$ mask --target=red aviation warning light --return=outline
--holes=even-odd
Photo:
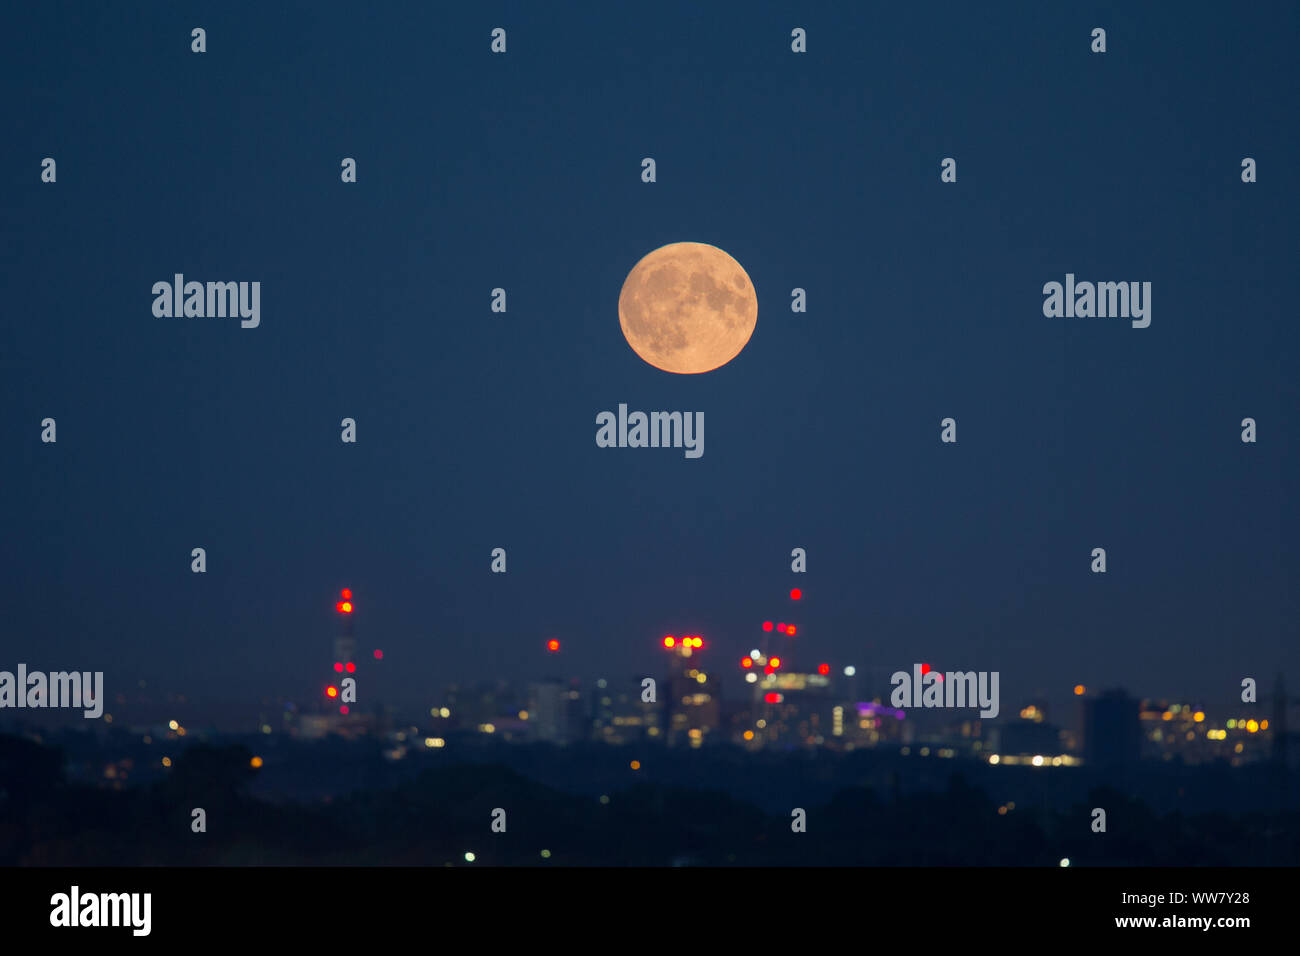
[[[560,643],[557,639],[552,639],[547,642],[547,649],[551,652],[558,652],[560,647]]]
[[[747,656],[741,659],[741,664],[742,668],[748,669],[753,667],[754,662],[752,658]]]
[[[786,632],[787,636],[794,636],[796,632],[796,626],[792,624],[786,626]]]
[[[825,676],[829,674],[830,670],[830,666],[826,663],[823,663],[818,666],[818,670],[819,674]]]
[[[763,631],[767,632],[771,632],[773,629],[773,622],[769,621],[764,621],[762,627]]]
[[[800,600],[802,596],[801,589],[795,588],[790,591],[790,598],[793,600]]]
[[[335,608],[338,614],[336,635],[333,642],[333,670],[336,674],[355,673],[354,655],[355,651],[353,594],[349,588],[342,588],[338,593],[341,599],[336,601]],[[325,690],[325,696],[331,700],[337,700],[341,695],[339,686],[329,685]]]

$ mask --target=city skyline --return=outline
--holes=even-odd
[[[132,695],[121,695],[103,708],[104,725],[116,732],[173,726],[161,733],[175,740],[178,723],[205,738],[256,732],[318,738],[335,735],[388,737],[401,728],[433,727],[458,736],[495,732],[503,742],[637,742],[667,746],[736,745],[750,749],[891,749],[956,743],[958,749],[942,755],[987,760],[991,754],[1070,755],[1067,766],[1090,761],[1089,709],[1112,698],[1131,709],[1131,732],[1141,735],[1141,760],[1174,753],[1195,763],[1224,759],[1236,763],[1285,755],[1273,749],[1279,724],[1286,737],[1288,716],[1300,699],[1286,691],[1280,679],[1260,689],[1256,701],[1218,710],[1192,698],[1137,696],[1122,688],[1074,686],[1066,706],[1051,704],[1041,695],[1014,700],[998,718],[981,718],[977,709],[895,707],[886,695],[855,694],[856,680],[822,666],[802,672],[787,665],[764,683],[727,682],[720,670],[709,668],[701,648],[685,660],[673,652],[655,680],[662,698],[644,701],[644,677],[588,680],[542,673],[520,683],[505,680],[453,681],[430,691],[417,708],[377,700],[353,710],[337,708],[336,694],[260,700],[256,705],[257,719],[211,720],[191,700],[167,691],[165,703],[141,681]],[[27,726],[38,716],[52,728],[93,731],[92,721],[58,719],[55,711],[0,711],[0,726]],[[687,739],[686,727],[700,725],[681,704],[684,678],[686,693],[704,689],[713,702],[700,739]],[[620,731],[614,739],[602,735],[615,712],[638,714],[637,724],[654,730]],[[782,733],[751,738],[755,720],[781,719]],[[563,705],[539,705],[539,700],[550,694],[567,699]],[[864,736],[854,725],[864,717],[876,728]],[[1037,746],[1016,748],[1007,741],[1033,739]],[[1178,731],[1159,745],[1160,732]],[[552,721],[552,730],[540,731],[541,720]],[[364,670],[339,670],[334,679]],[[791,729],[801,721],[802,732],[792,737]]]

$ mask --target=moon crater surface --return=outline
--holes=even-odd
[[[619,320],[627,343],[644,361],[662,370],[679,374],[696,374],[711,371],[731,361],[744,349],[754,330],[757,317],[757,294],[746,272],[732,256],[710,244],[681,242],[662,246],[643,257],[633,268],[623,284],[619,300]]]

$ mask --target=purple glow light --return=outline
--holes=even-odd
[[[869,715],[874,716],[883,714],[892,716],[896,719],[901,720],[906,716],[904,711],[875,704],[874,702],[860,702],[856,705],[859,716]]]

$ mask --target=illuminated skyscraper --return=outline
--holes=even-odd
[[[633,677],[613,684],[604,679],[598,680],[591,701],[590,725],[593,738],[611,744],[626,744],[648,739],[661,738],[660,719],[660,704],[643,701],[641,679]]]
[[[844,719],[843,709],[836,717],[836,701],[832,695],[831,676],[819,672],[807,673],[778,669],[769,674],[767,668],[775,658],[767,658],[760,679],[754,682],[753,712],[756,716],[753,739],[763,744],[792,748],[821,746],[830,737],[843,733]]]
[[[720,681],[717,674],[710,675],[700,658],[705,643],[700,635],[685,635],[680,637],[671,636],[664,638],[663,645],[669,652],[669,674],[667,680],[667,742],[672,745],[700,746],[706,737],[718,731],[721,719]]]
[[[529,727],[535,739],[565,745],[585,735],[586,721],[583,714],[582,695],[575,682],[551,679],[532,683],[529,688]]]

